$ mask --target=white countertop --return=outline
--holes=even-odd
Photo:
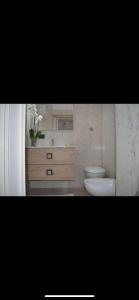
[[[76,148],[76,146],[72,145],[66,146],[62,145],[64,146],[39,146],[35,145],[37,146],[26,146],[26,148],[35,148],[33,149],[38,148]]]

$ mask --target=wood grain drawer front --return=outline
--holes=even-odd
[[[37,149],[27,149],[26,152],[26,164],[74,164],[75,162],[75,151],[74,147],[72,150],[71,148],[67,149],[61,149],[55,148],[57,149],[47,148],[39,148]]]
[[[74,180],[75,176],[75,170],[74,165],[28,165],[27,170],[27,180]]]

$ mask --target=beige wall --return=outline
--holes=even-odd
[[[115,173],[115,165],[114,161],[115,157],[114,128],[114,106],[110,104],[107,105],[103,104],[74,104],[74,130],[65,132],[59,131],[51,132],[47,131],[45,140],[39,140],[39,145],[41,142],[43,146],[48,144],[53,136],[55,140],[55,143],[62,144],[64,143],[75,144],[77,148],[76,151],[76,180],[72,182],[51,182],[32,182],[32,187],[79,187],[83,186],[84,172],[84,167],[93,165],[102,166],[106,167],[108,173],[110,177],[113,177]],[[93,131],[89,130],[93,127]]]
[[[134,196],[139,189],[139,104],[115,104],[116,110],[116,153],[117,151],[116,160],[116,196]]]

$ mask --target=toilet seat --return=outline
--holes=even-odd
[[[105,173],[105,169],[101,167],[93,166],[91,167],[86,167],[85,170],[86,172],[95,173]]]

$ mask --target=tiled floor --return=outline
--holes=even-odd
[[[56,189],[48,188],[33,188],[28,190],[30,191],[27,194],[27,196],[41,196],[54,195],[58,196],[59,195],[63,195],[74,194],[76,196],[90,196],[87,191],[83,188],[54,188]]]

